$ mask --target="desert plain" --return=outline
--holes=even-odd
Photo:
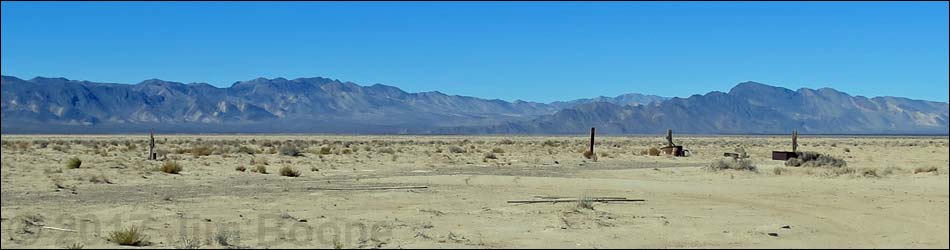
[[[820,153],[846,161],[846,165],[792,167],[771,159],[771,150],[791,150],[790,136],[676,136],[673,141],[689,150],[689,157],[651,155],[650,149],[666,145],[663,135],[597,137],[594,154],[587,154],[588,136],[370,136],[298,135],[156,135],[155,148],[159,160],[147,161],[148,135],[3,135],[1,176],[2,248],[561,248],[949,248],[948,240],[948,182],[948,137],[801,136],[799,150]],[[745,169],[710,169],[727,152],[741,151],[748,155]],[[523,204],[507,203],[514,200],[543,200],[552,196],[575,201]],[[632,202],[596,202],[596,197],[614,197],[641,200]],[[133,240],[124,245],[118,237],[132,229]]]

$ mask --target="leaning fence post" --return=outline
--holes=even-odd
[[[151,128],[149,138],[150,136],[149,143],[149,148],[148,157],[147,155],[148,160],[157,160],[157,155],[154,150],[155,145],[154,134],[154,129],[152,129]]]

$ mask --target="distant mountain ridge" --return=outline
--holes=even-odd
[[[670,129],[686,133],[731,134],[783,134],[795,129],[805,133],[828,134],[948,134],[948,104],[894,97],[856,97],[828,88],[815,90],[805,88],[795,91],[754,82],[744,82],[731,89],[729,93],[715,92],[683,98],[673,98],[656,105],[638,106],[625,106],[604,102],[583,104],[528,121],[516,121],[485,127],[450,128],[446,133],[511,133],[534,134],[574,134],[593,127],[605,133],[621,134],[657,133]]]
[[[671,128],[684,133],[784,133],[795,128],[805,133],[865,133],[947,134],[948,104],[893,97],[854,97],[829,88],[792,90],[751,82],[741,83],[727,93],[717,92],[683,98],[670,98],[638,94],[627,94],[614,97],[601,97],[545,104],[536,102],[491,100],[432,92],[409,93],[395,87],[378,84],[367,86],[321,77],[289,79],[279,78],[271,79],[261,78],[236,82],[229,87],[220,88],[204,83],[188,84],[152,79],[133,85],[38,77],[28,80],[2,75],[2,92],[0,133],[136,133],[152,128],[171,133],[340,133],[363,134],[576,134],[595,126],[606,134],[655,133]]]

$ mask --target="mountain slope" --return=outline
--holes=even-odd
[[[948,104],[891,97],[866,98],[860,96],[856,97],[827,88],[817,90],[803,89],[795,91],[753,82],[746,82],[738,85],[728,93],[716,92],[684,98],[674,98],[655,105],[639,106],[625,106],[604,102],[584,104],[529,121],[513,122],[487,127],[470,127],[446,129],[453,133],[534,133],[579,134],[594,126],[605,133],[625,134],[642,133],[659,133],[669,128],[682,133],[739,134],[755,133],[762,134],[786,133],[794,129],[806,133],[837,134],[948,134]]]
[[[136,131],[146,128],[157,127],[183,132],[217,132],[223,129],[240,131],[245,126],[249,132],[340,132],[353,127],[351,132],[396,133],[402,130],[443,126],[496,124],[501,121],[522,120],[556,112],[556,108],[545,104],[525,102],[509,102],[448,95],[437,92],[407,93],[397,88],[378,84],[366,87],[324,78],[274,79],[261,78],[235,83],[230,88],[217,88],[207,84],[186,84],[152,79],[134,85],[73,81],[63,78],[35,78],[27,81],[13,77],[3,76],[2,103],[3,133],[33,131],[35,125],[43,124],[52,132],[72,126],[84,126],[89,129]]]
[[[715,92],[683,98],[668,98],[635,94],[627,94],[612,98],[602,97],[547,104],[520,101],[510,102],[444,94],[439,92],[407,93],[395,87],[378,84],[367,86],[326,78],[270,79],[262,78],[237,82],[226,88],[219,88],[203,83],[186,84],[152,79],[133,85],[69,80],[64,78],[36,78],[28,80],[3,75],[0,105],[0,133],[130,133],[155,128],[163,132],[266,133],[349,133],[484,134],[514,133],[523,134],[578,134],[594,126],[603,133],[616,134],[658,133],[670,128],[683,133],[786,133],[793,129],[806,133],[869,134],[948,134],[948,104],[894,97],[874,97],[853,96],[828,88],[791,90],[753,82],[740,83],[727,93]]]

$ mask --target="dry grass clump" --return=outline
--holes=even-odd
[[[594,210],[594,199],[592,196],[588,194],[584,194],[579,198],[578,199],[576,206],[579,209],[583,209]]]
[[[513,145],[514,143],[515,142],[509,139],[504,139],[499,142],[499,143],[503,145]]]
[[[466,153],[466,150],[460,147],[456,146],[450,146],[448,149],[449,152],[451,153],[458,154],[462,153]]]
[[[643,155],[656,156],[660,156],[661,152],[660,149],[653,147],[650,148],[640,153]]]
[[[257,165],[250,171],[257,173],[264,174],[268,174],[268,171],[266,166],[264,165]]]
[[[183,168],[180,164],[175,161],[166,161],[160,168],[161,171],[168,174],[179,174],[183,169]]]
[[[225,229],[219,229],[214,233],[212,237],[215,242],[220,246],[227,247],[233,246],[235,242],[234,241],[239,239],[239,232]]]
[[[498,159],[496,155],[494,153],[490,152],[486,152],[484,155],[483,159],[485,160],[492,159]]]
[[[797,158],[792,158],[786,161],[785,165],[792,167],[813,167],[836,168],[843,168],[847,166],[847,162],[845,160],[834,157],[824,154],[813,152],[801,152]]]
[[[235,170],[241,172],[245,172],[247,170],[245,166],[239,166],[235,168]]]
[[[498,154],[503,154],[506,152],[503,149],[499,148],[495,148],[490,152]]]
[[[279,173],[281,176],[290,177],[298,177],[302,174],[298,170],[290,166],[284,166],[280,168]]]
[[[285,144],[280,146],[278,152],[282,155],[286,156],[295,157],[302,156],[302,155],[301,151],[297,148],[297,146],[290,144]]]
[[[82,166],[82,161],[78,158],[77,157],[73,157],[67,161],[66,168],[69,169],[75,169],[80,168],[81,164]]]
[[[214,151],[210,146],[206,145],[198,145],[200,146],[196,146],[191,149],[191,154],[196,158],[203,156],[207,156],[211,155]]]
[[[711,163],[711,164],[703,168],[709,171],[734,170],[741,171],[746,171],[757,172],[757,168],[751,160],[743,159],[739,159],[727,158],[725,159],[720,159]]]
[[[147,244],[147,238],[135,225],[123,230],[114,231],[109,234],[109,241],[124,246],[143,246]]]
[[[394,149],[387,147],[386,148],[382,148],[378,150],[379,153],[390,154],[394,154],[396,153]],[[368,149],[367,151],[369,151]]]

